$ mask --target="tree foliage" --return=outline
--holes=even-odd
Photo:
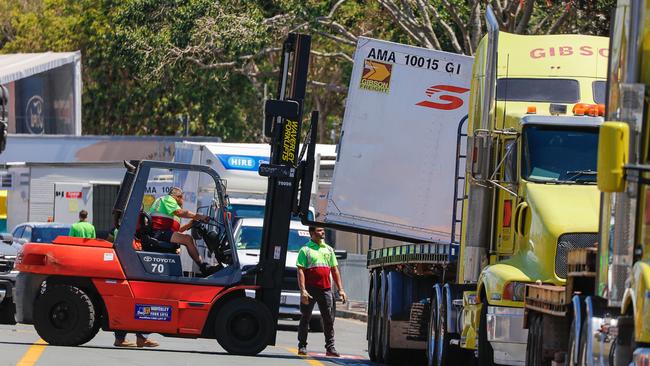
[[[288,32],[305,32],[313,35],[307,110],[319,109],[322,119],[320,137],[323,142],[331,141],[330,132],[340,126],[356,40],[360,35],[472,55],[485,30],[484,14],[488,4],[493,7],[502,30],[525,34],[566,33],[607,34],[610,14],[614,0],[341,0],[336,1],[260,0],[4,0],[0,7],[0,45],[1,53],[81,50],[83,63],[83,127],[86,134],[180,134],[183,129],[182,119],[189,118],[191,134],[223,137],[227,141],[261,141],[262,105],[265,97],[274,97],[282,41]]]

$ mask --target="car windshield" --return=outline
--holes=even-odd
[[[47,227],[35,227],[32,233],[32,237],[31,242],[37,242],[48,243],[53,241],[57,236],[68,236],[70,228],[64,227],[49,228]]]
[[[245,204],[231,204],[228,207],[228,211],[232,213],[233,217],[233,222],[239,219],[244,218],[264,218],[265,206],[261,205]],[[309,210],[308,217],[309,220],[313,220],[313,213]],[[300,220],[296,215],[292,215],[292,220]]]
[[[262,227],[252,226],[243,226],[243,224],[235,234],[235,242],[238,249],[261,249]],[[301,230],[291,229],[289,233],[288,248],[289,251],[297,251],[309,241],[310,239],[308,230]]]
[[[553,183],[596,183],[596,178],[598,137],[598,131],[597,127],[589,128],[561,127],[555,126],[530,125],[525,128],[523,134],[524,147],[522,167],[524,178],[530,181]]]

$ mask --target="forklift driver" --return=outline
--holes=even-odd
[[[180,218],[188,218],[197,221],[207,221],[208,217],[182,208],[183,202],[183,191],[177,187],[172,187],[168,195],[157,198],[152,205],[150,211],[152,219],[153,237],[162,242],[166,242],[185,246],[190,256],[199,267],[204,274],[208,268],[208,264],[203,262],[196,245],[191,235],[181,234],[192,226],[192,221],[184,225],[180,226]]]

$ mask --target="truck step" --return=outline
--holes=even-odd
[[[532,285],[526,285],[525,308],[528,309],[556,316],[565,316],[567,312],[569,299],[567,299],[566,290],[565,286],[541,285]]]

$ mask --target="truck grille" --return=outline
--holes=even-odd
[[[576,248],[587,248],[596,245],[598,238],[598,233],[570,233],[561,235],[558,240],[556,257],[555,260],[555,272],[558,277],[562,278],[566,278],[567,274],[567,255],[570,250]]]

